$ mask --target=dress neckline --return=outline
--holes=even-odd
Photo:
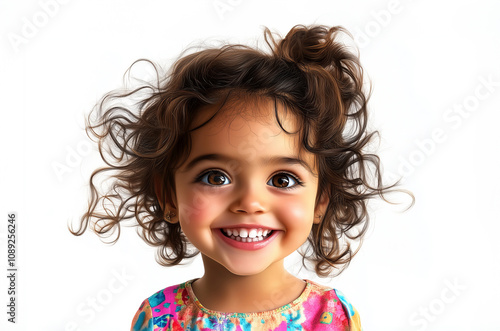
[[[290,303],[280,307],[270,310],[259,312],[240,313],[234,312],[222,312],[214,310],[209,309],[203,306],[196,296],[191,286],[193,282],[197,280],[197,278],[185,282],[185,287],[187,291],[190,298],[200,310],[206,314],[215,316],[234,317],[242,318],[249,317],[262,317],[280,313],[295,307],[295,306],[299,305],[307,299],[311,291],[313,284],[310,280],[304,279],[306,285],[304,289],[300,295],[294,300]]]

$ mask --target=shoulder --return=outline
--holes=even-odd
[[[352,304],[346,298],[342,292],[336,289],[321,285],[311,281],[307,280],[307,282],[311,283],[311,291],[310,298],[316,298],[316,301],[320,300],[315,306],[322,310],[320,321],[321,324],[342,323],[340,324],[348,323],[350,331],[362,331],[359,314]]]
[[[186,290],[186,283],[170,286],[156,292],[144,300],[139,307],[132,321],[131,331],[154,331],[156,326],[161,326],[162,322],[162,316],[165,317],[172,316],[177,306],[184,304],[186,297],[187,299]]]
[[[153,330],[153,320],[151,308],[149,304],[148,299],[145,299],[141,304],[134,317],[132,321],[131,327],[131,331],[146,331]]]
[[[345,297],[342,292],[338,290],[334,290],[337,297],[339,299],[343,306],[349,320],[349,325],[350,323],[351,330],[357,330],[361,331],[362,330],[359,313],[357,311],[353,306]]]

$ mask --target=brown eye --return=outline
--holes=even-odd
[[[267,184],[278,188],[291,188],[299,184],[301,184],[299,180],[295,177],[289,174],[284,173],[280,173],[275,175],[269,180]]]
[[[272,179],[273,186],[280,187],[287,187],[289,183],[289,180],[287,176],[283,175],[277,175],[279,176],[274,176]]]
[[[199,181],[200,181],[207,184],[215,186],[219,186],[229,184],[230,182],[229,178],[223,173],[219,171],[210,171],[200,176]]]

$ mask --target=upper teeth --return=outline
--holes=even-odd
[[[269,233],[272,231],[266,229],[264,230],[260,228],[256,229],[255,228],[251,229],[242,228],[240,229],[236,229],[232,228],[234,229],[223,229],[223,230],[228,236],[232,236],[244,238],[251,238],[264,237]]]

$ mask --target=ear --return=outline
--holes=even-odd
[[[320,198],[315,208],[314,219],[313,224],[317,224],[321,223],[327,209],[329,202],[329,197],[327,193],[323,193]]]
[[[165,219],[170,223],[177,223],[178,221],[177,213],[177,209],[173,203],[169,202],[165,190],[165,186],[162,181],[158,176],[155,176],[154,181],[154,188],[155,194]],[[174,198],[173,193],[170,197]],[[167,220],[168,215],[171,217]],[[176,199],[171,199],[174,200]]]

